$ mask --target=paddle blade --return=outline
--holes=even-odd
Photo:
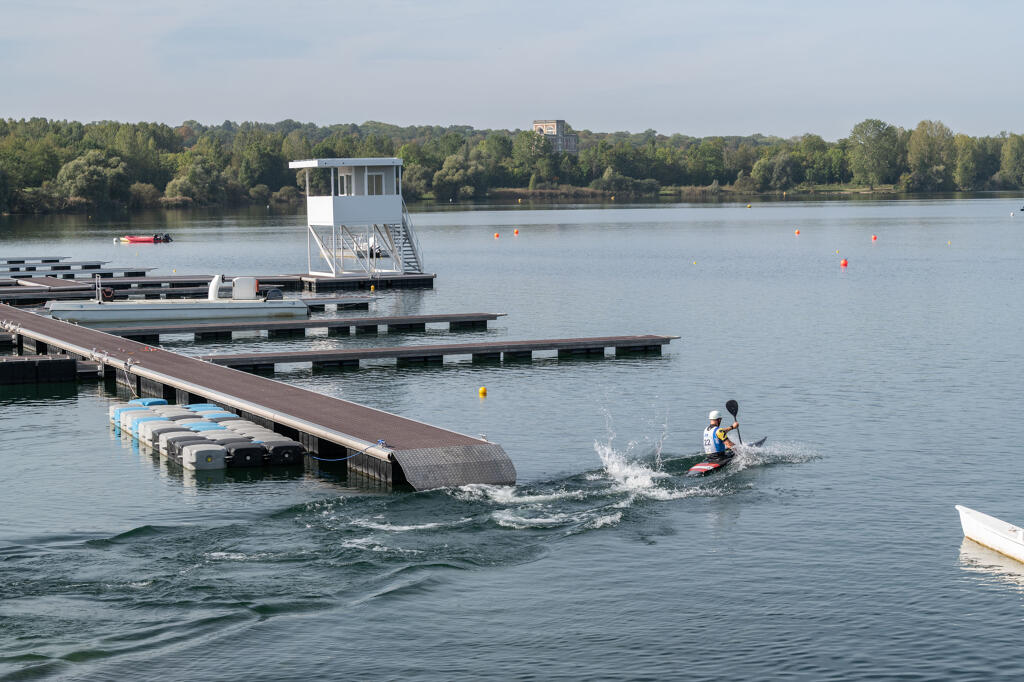
[[[738,420],[738,402],[735,400],[730,400],[726,402],[726,407],[730,414],[733,416],[734,420]],[[742,445],[742,440],[738,427],[736,430],[737,441]]]
[[[738,412],[738,402],[735,400],[730,400],[726,402],[727,411],[735,418],[737,418]]]

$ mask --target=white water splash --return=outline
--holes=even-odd
[[[657,487],[657,480],[670,477],[668,473],[656,470],[639,462],[627,460],[625,455],[616,451],[610,443],[595,441],[594,448],[602,462],[605,474],[612,482],[615,490],[628,493],[641,494],[646,494]]]

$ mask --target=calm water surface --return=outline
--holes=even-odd
[[[381,292],[370,315],[489,311],[509,313],[485,332],[275,340],[257,338],[195,345],[186,336],[164,342],[179,352],[423,343],[639,333],[679,334],[662,357],[567,361],[549,357],[526,364],[476,367],[464,358],[426,369],[400,369],[385,361],[356,372],[316,373],[299,364],[278,373],[284,381],[502,443],[518,467],[519,485],[393,494],[302,470],[198,479],[141,452],[107,428],[106,407],[114,397],[102,385],[56,386],[0,391],[0,676],[12,679],[583,679],[1021,679],[1024,665],[1015,654],[1024,630],[1024,568],[963,540],[953,505],[959,503],[1020,523],[1021,509],[1022,251],[1019,200],[984,199],[884,202],[500,210],[417,214],[415,218],[436,289]],[[5,255],[46,253],[154,266],[162,273],[289,273],[305,271],[304,217],[256,214],[143,216],[120,222],[73,217],[0,219],[0,252]],[[695,480],[682,475],[695,458],[707,412],[738,398],[744,438],[768,436],[769,448],[712,478]],[[116,234],[172,232],[171,245],[114,246]]]

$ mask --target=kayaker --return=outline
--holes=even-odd
[[[731,426],[725,427],[721,426],[722,416],[721,412],[717,410],[712,410],[708,416],[710,423],[703,433],[703,442],[705,454],[714,454],[724,456],[732,455],[731,449],[735,446],[727,436],[729,431],[737,429],[739,425],[735,420]]]

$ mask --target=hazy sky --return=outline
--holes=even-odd
[[[909,128],[926,118],[941,120],[955,131],[978,135],[1024,130],[1024,87],[1020,43],[1024,2],[811,1],[699,2],[572,0],[540,2],[337,0],[268,1],[0,0],[0,116],[160,122],[293,119],[324,124],[377,120],[399,124],[467,124],[480,128],[525,128],[536,118],[564,118],[577,129],[677,132],[696,136],[763,133],[787,137],[813,131],[830,140],[845,136],[856,122],[871,117]]]

